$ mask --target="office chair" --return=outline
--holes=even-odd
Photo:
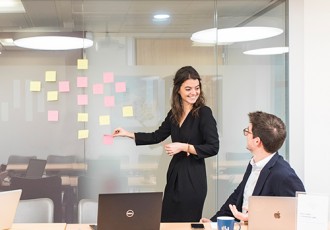
[[[96,224],[97,222],[98,203],[96,200],[90,199],[83,199],[79,201],[78,206],[78,223],[83,224]]]
[[[17,208],[14,223],[53,223],[54,219],[54,205],[52,200],[48,198],[39,198],[37,199],[20,200]]]
[[[37,179],[33,179],[18,177],[12,177],[11,180],[10,189],[22,189],[21,201],[22,200],[41,198],[48,198],[52,200],[54,205],[54,222],[59,223],[63,222],[62,215],[62,182],[61,177],[57,176],[53,176],[49,177],[45,177]]]

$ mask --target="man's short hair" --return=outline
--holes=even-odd
[[[252,129],[253,137],[259,137],[262,142],[264,147],[267,152],[271,153],[275,153],[280,149],[284,142],[286,138],[286,127],[283,121],[275,115],[259,111],[248,113],[250,121],[252,125]]]

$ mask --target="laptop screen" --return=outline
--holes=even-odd
[[[30,159],[26,172],[25,177],[28,178],[33,179],[37,179],[42,177],[46,166],[47,160],[37,159]]]
[[[100,230],[116,230],[120,229],[139,230],[154,230],[160,228],[161,210],[163,192],[151,192],[149,193],[128,193],[106,194],[99,194],[98,206],[97,229]]]
[[[7,229],[11,228],[12,225],[14,220],[18,204],[21,196],[22,190],[20,189],[18,190],[12,190],[8,191],[0,192],[0,203],[2,207],[1,209],[0,207],[0,229]]]

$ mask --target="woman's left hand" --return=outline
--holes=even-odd
[[[172,143],[164,145],[164,148],[166,152],[169,156],[172,156],[182,151],[184,151],[183,146],[184,144],[179,142],[176,142]],[[185,145],[186,147],[186,144]]]

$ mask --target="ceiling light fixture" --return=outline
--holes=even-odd
[[[14,44],[19,47],[40,50],[66,50],[79,49],[88,48],[92,46],[93,46],[93,42],[91,39],[78,37],[66,36],[50,36],[44,35],[46,36],[33,36],[29,37],[21,38],[14,40]]]
[[[289,51],[289,47],[272,47],[268,48],[264,48],[256,49],[245,51],[242,53],[249,55],[272,55],[288,53]]]
[[[25,11],[25,9],[21,1],[19,0],[1,0],[0,3],[0,13],[24,13]]]
[[[229,43],[249,41],[262,39],[271,37],[276,36],[284,32],[282,29],[271,27],[234,27],[232,28],[219,29],[213,28],[204,30],[196,32],[197,33],[192,34],[191,39],[192,41],[200,43],[216,44],[221,45],[225,45]]]
[[[170,16],[171,15],[165,14],[157,14],[153,16],[153,21],[156,22],[165,22],[169,20]]]

